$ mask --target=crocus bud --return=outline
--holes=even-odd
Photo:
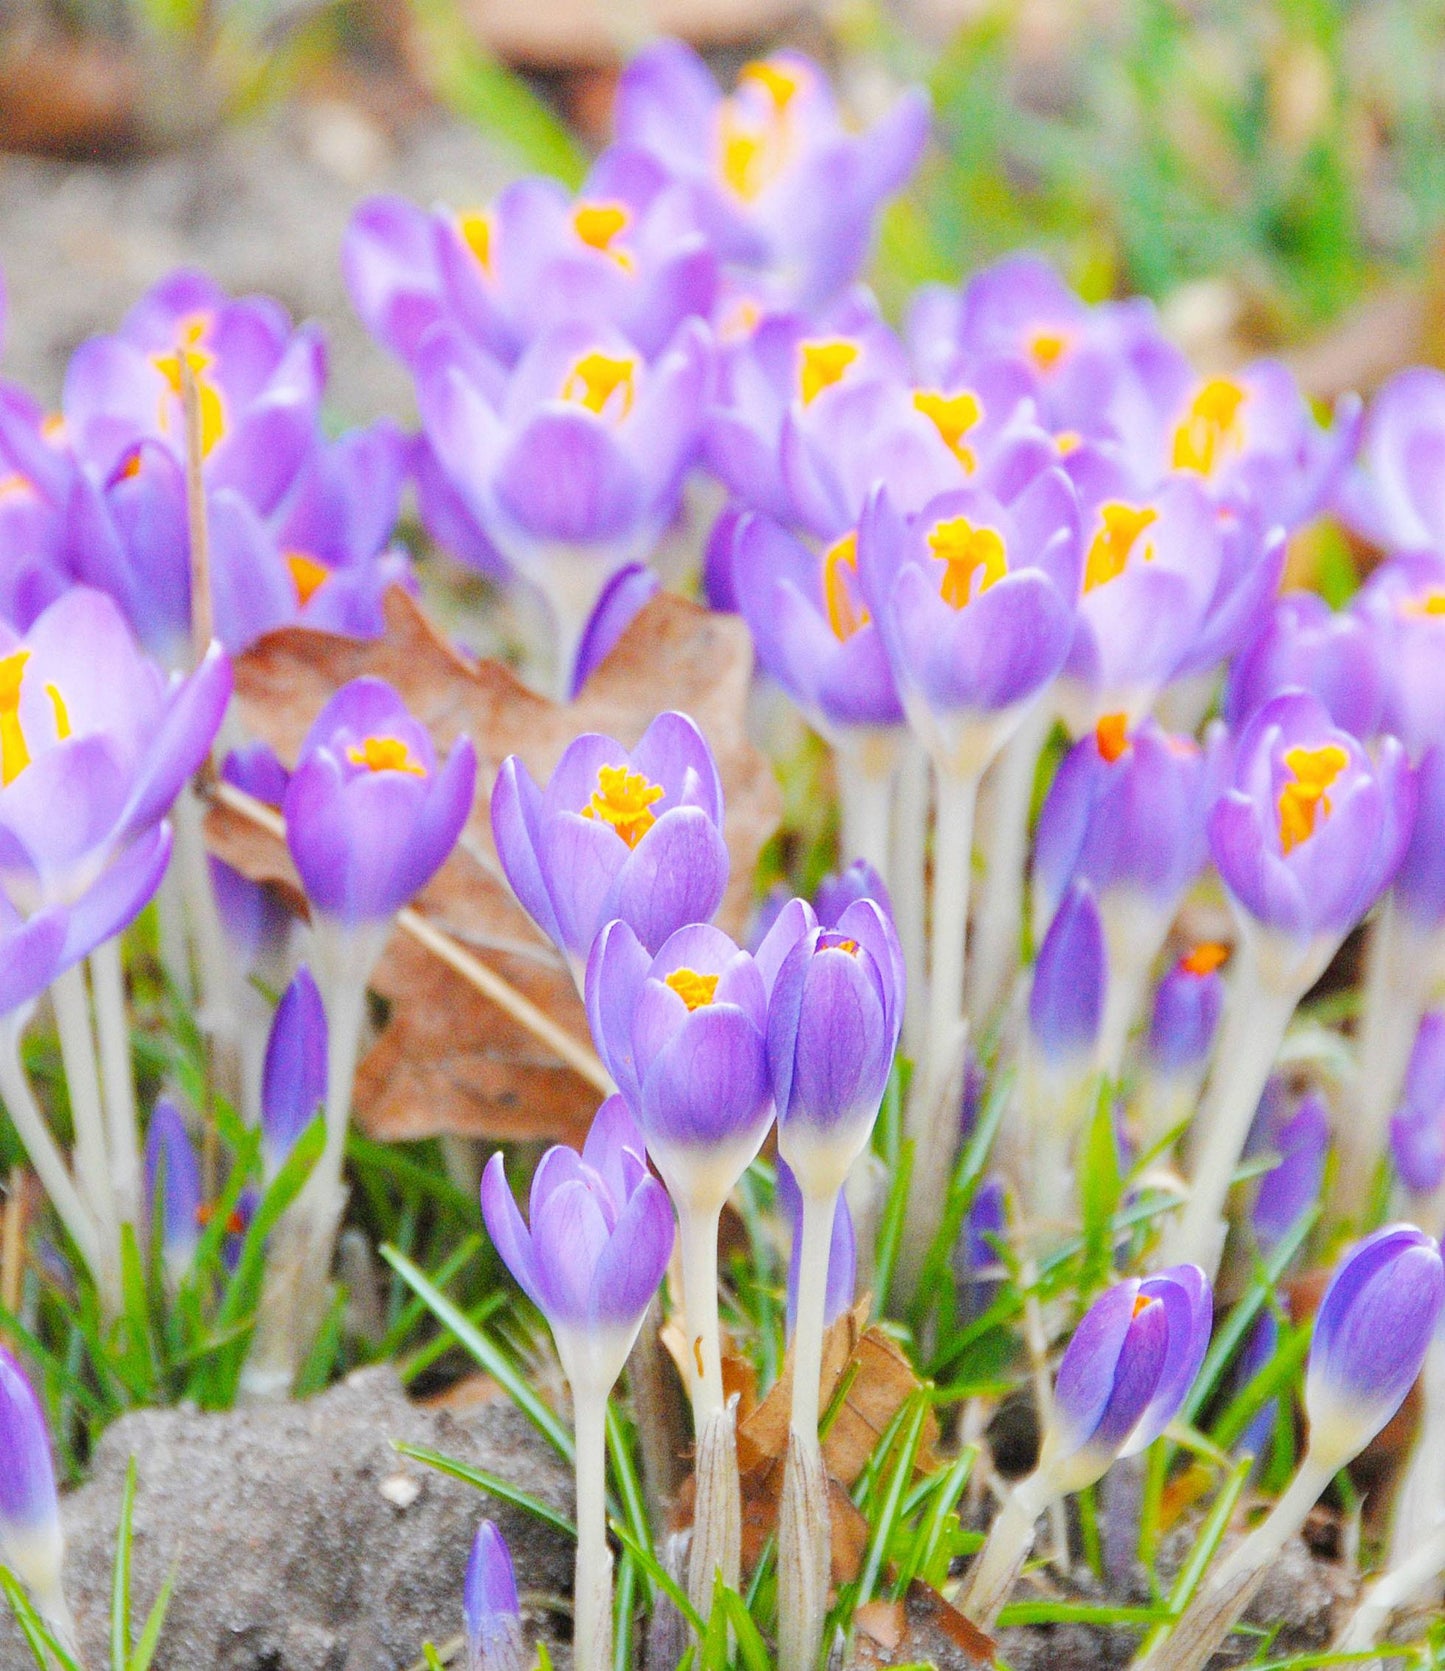
[[[451,852],[471,808],[476,770],[475,750],[467,737],[458,738],[444,764],[438,762],[431,738],[390,684],[367,676],[342,687],[323,708],[305,738],[284,801],[288,845],[314,909],[348,929],[386,922],[431,880]]]
[[[1279,1243],[1320,1195],[1330,1138],[1329,1116],[1321,1096],[1312,1093],[1303,1099],[1295,1112],[1266,1135],[1266,1143],[1279,1154],[1278,1163],[1260,1178],[1252,1215],[1256,1236],[1262,1249],[1266,1251]]]
[[[661,584],[655,572],[645,564],[630,564],[614,575],[603,590],[582,634],[572,675],[571,696],[575,700],[591,675],[609,655],[638,614],[659,590]]]
[[[280,954],[293,918],[276,889],[250,880],[212,855],[209,865],[217,906],[230,948],[247,972]],[[220,770],[223,780],[266,804],[279,809],[284,800],[289,774],[269,747],[259,742],[228,752]]]
[[[1235,1392],[1243,1391],[1272,1358],[1277,1348],[1279,1329],[1275,1314],[1266,1308],[1259,1315],[1236,1362],[1230,1384]],[[1279,1401],[1272,1397],[1264,1403],[1251,1419],[1235,1446],[1236,1454],[1262,1457],[1273,1432]]]
[[[1223,1006],[1224,986],[1219,970],[1229,955],[1226,948],[1214,943],[1203,943],[1181,958],[1161,981],[1155,995],[1148,1040],[1148,1060],[1156,1072],[1171,1077],[1197,1072],[1206,1065]]]
[[[585,975],[587,1008],[596,1047],[642,1126],[648,1148],[678,1205],[705,1210],[721,1203],[761,1147],[773,1114],[767,1067],[767,991],[757,964],[719,929],[698,923],[673,933],[653,958],[626,921],[612,921],[597,938]]]
[[[708,745],[691,718],[668,712],[655,719],[633,751],[596,733],[578,737],[568,747],[543,790],[517,756],[504,761],[491,794],[491,818],[499,860],[522,906],[576,967],[584,963],[600,930],[614,918],[626,922],[649,952],[656,952],[669,935],[689,923],[707,921],[721,901],[728,877],[728,854],[722,835],[723,803],[721,783]]]
[[[553,1146],[543,1157],[532,1179],[529,1229],[508,1187],[501,1153],[489,1161],[481,1185],[482,1210],[489,1232],[505,1264],[550,1325],[567,1378],[577,1396],[606,1396],[622,1367],[671,1255],[674,1237],[673,1209],[665,1190],[647,1170],[641,1138],[622,1098],[612,1097],[599,1111],[580,1156],[566,1146]]]
[[[845,1195],[840,1191],[835,1205],[825,1295],[824,1325],[832,1323],[853,1306],[856,1290],[856,1238],[852,1216]],[[788,1221],[792,1235],[787,1286],[786,1328],[789,1338],[794,1334],[797,1310],[802,1250],[801,1224],[803,1203],[795,1176],[785,1160],[779,1158],[777,1174],[778,1200]]]
[[[53,1461],[46,1423],[34,1391],[13,1355],[0,1345],[0,1563],[12,1570],[30,1592],[48,1620],[63,1612],[61,1585],[63,1542]]]
[[[835,929],[815,929],[795,945],[782,966],[768,1006],[768,1054],[779,1127],[779,1151],[798,1174],[805,1194],[825,1195],[840,1188],[853,1161],[868,1141],[888,1080],[902,1019],[905,983],[902,953],[891,921],[871,899],[848,906]]]
[[[494,1522],[485,1519],[479,1526],[469,1558],[464,1585],[464,1612],[467,1642],[467,1671],[522,1671],[525,1664],[518,1593],[511,1556],[504,1538]]]
[[[294,1143],[324,1105],[327,1087],[327,1023],[321,995],[308,967],[302,965],[284,992],[273,1019],[266,1050],[262,1088],[262,1128],[267,1171],[271,1177],[281,1168]]]
[[[145,1154],[147,1198],[159,1216],[161,1252],[173,1281],[178,1281],[188,1273],[201,1233],[203,1198],[199,1165],[182,1114],[170,1099],[163,1097],[156,1102],[147,1131]]]
[[[1099,1479],[1115,1460],[1144,1451],[1176,1415],[1196,1377],[1208,1345],[1212,1319],[1211,1286],[1198,1266],[1180,1265],[1145,1279],[1128,1279],[1109,1289],[1090,1307],[1067,1347],[1056,1378],[1053,1417],[1045,1434],[1038,1472],[1047,1475],[1058,1492],[1074,1492]]]
[[[1417,1376],[1445,1298],[1445,1270],[1436,1241],[1412,1225],[1400,1224],[1382,1228],[1355,1245],[1337,1265],[1316,1317],[1305,1385],[1305,1404],[1310,1423],[1309,1449],[1332,1472],[1357,1455],[1395,1414]]]
[[[1029,1000],[1029,1033],[1040,1058],[1049,1069],[1067,1073],[1087,1063],[1098,1037],[1108,975],[1103,929],[1092,887],[1081,880],[1066,890],[1038,953]]]
[[[987,1311],[996,1298],[1004,1272],[1000,1249],[1007,1235],[1008,1210],[1006,1189],[1002,1179],[992,1175],[980,1183],[965,1219],[955,1255],[955,1272],[958,1283],[958,1310],[960,1322],[966,1325]]]
[[[1390,1130],[1391,1151],[1401,1183],[1415,1196],[1431,1196],[1445,1179],[1445,1012],[1433,1011],[1423,1017],[1415,1039],[1399,1109],[1392,1118]]]
[[[818,921],[824,928],[834,928],[846,909],[856,901],[866,899],[876,902],[887,917],[892,918],[892,903],[885,883],[875,867],[865,859],[855,858],[842,872],[825,876],[816,889],[814,903]]]

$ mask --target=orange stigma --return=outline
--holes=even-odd
[[[1289,748],[1283,756],[1284,764],[1291,776],[1280,791],[1278,802],[1279,831],[1282,850],[1286,855],[1315,833],[1318,817],[1330,815],[1331,805],[1327,792],[1349,763],[1348,753],[1338,745],[1327,744],[1314,750],[1303,747]]]
[[[1132,1309],[1131,1317],[1136,1318],[1150,1306],[1160,1303],[1157,1298],[1142,1293],[1137,1294]]]
[[[918,411],[933,422],[943,440],[969,474],[976,469],[976,458],[972,450],[964,444],[964,436],[978,424],[982,416],[982,408],[977,396],[970,391],[963,390],[951,396],[929,389],[918,389],[913,392],[913,404]]]
[[[1129,747],[1128,730],[1128,715],[1122,711],[1103,716],[1098,722],[1095,732],[1096,747],[1102,759],[1111,764],[1120,759]]]
[[[285,560],[296,590],[299,604],[305,606],[329,577],[332,571],[323,563],[306,552],[289,550],[285,555]]]
[[[632,407],[634,399],[636,362],[630,357],[614,357],[595,351],[581,357],[571,368],[562,391],[562,398],[578,404],[600,416],[615,407],[615,416],[625,417]]]
[[[1083,588],[1086,593],[1115,579],[1124,572],[1133,549],[1142,533],[1157,520],[1157,511],[1148,507],[1136,507],[1120,502],[1107,502],[1100,507],[1101,526],[1092,541],[1086,559]],[[1151,544],[1144,547],[1144,561],[1152,560],[1154,550]]]
[[[1028,340],[1027,349],[1029,357],[1040,371],[1052,371],[1061,360],[1069,344],[1069,337],[1063,331],[1056,329],[1045,329],[1034,332]]]
[[[1004,541],[995,529],[976,527],[962,516],[940,521],[930,529],[927,538],[931,555],[946,565],[940,581],[940,596],[954,609],[963,609],[975,596],[974,577],[978,577],[977,592],[982,593],[1008,573]]]
[[[1201,977],[1214,973],[1229,959],[1229,949],[1219,942],[1201,942],[1180,960],[1180,967],[1184,972]]]
[[[398,738],[386,736],[368,736],[359,747],[351,747],[347,752],[349,761],[371,772],[396,771],[421,777],[426,777],[426,768],[412,756],[406,742]]]
[[[720,977],[715,974],[700,974],[690,969],[680,968],[667,975],[663,983],[678,995],[689,1012],[713,1003]]]
[[[643,773],[630,771],[626,766],[603,766],[598,771],[598,786],[582,810],[582,817],[600,820],[610,825],[629,848],[635,848],[656,821],[653,805],[666,796],[664,786],[652,783]]]
[[[1240,411],[1247,397],[1245,389],[1232,379],[1214,378],[1203,383],[1192,400],[1185,416],[1174,432],[1172,460],[1173,468],[1194,470],[1206,476],[1212,475],[1232,449],[1237,449],[1243,443],[1243,427]]]
[[[810,404],[823,390],[840,382],[859,357],[860,350],[856,344],[842,339],[806,341],[800,344],[799,382],[801,399],[804,405]]]
[[[866,607],[855,599],[853,590],[857,580],[857,534],[851,531],[828,549],[823,558],[823,594],[828,621],[836,637],[845,642],[872,619]]]

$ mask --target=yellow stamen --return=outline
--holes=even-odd
[[[8,786],[27,768],[31,759],[19,716],[19,707],[24,670],[31,653],[28,649],[20,649],[0,660],[0,785]]]
[[[1432,617],[1445,616],[1445,588],[1431,588],[1419,597],[1404,600],[1400,607],[1402,614],[1409,616]]]
[[[51,444],[58,445],[64,440],[66,433],[66,426],[63,414],[58,411],[45,416],[40,427],[42,437]]]
[[[8,498],[28,496],[34,491],[32,484],[24,475],[17,471],[0,477],[0,501]]]
[[[1157,1298],[1140,1292],[1134,1301],[1131,1315],[1135,1319],[1152,1305],[1161,1303]]]
[[[652,806],[664,797],[666,788],[650,781],[643,773],[630,771],[626,766],[602,766],[598,773],[598,787],[581,810],[583,817],[602,820],[611,826],[629,848],[635,848],[657,820]]]
[[[1083,588],[1086,593],[1117,578],[1124,571],[1133,548],[1143,531],[1157,520],[1157,511],[1148,507],[1136,507],[1120,502],[1110,502],[1100,506],[1101,526],[1092,541],[1087,555]],[[1154,553],[1152,544],[1145,547],[1144,561],[1151,560]]]
[[[1229,959],[1229,949],[1219,942],[1202,942],[1181,959],[1180,967],[1187,973],[1201,977],[1213,973]]]
[[[667,975],[663,983],[679,996],[689,1012],[713,1003],[720,976],[714,974],[700,974],[690,969],[680,968]]]
[[[940,596],[954,609],[963,609],[975,595],[974,578],[980,576],[976,592],[982,593],[1008,573],[1005,545],[1002,537],[992,528],[974,526],[963,515],[936,523],[927,536],[931,554],[946,565],[940,584]]]
[[[45,693],[50,700],[54,711],[58,741],[66,741],[72,734],[72,727],[67,706],[59,689],[54,683],[48,683],[44,686]]]
[[[328,566],[306,552],[289,550],[285,555],[285,560],[296,590],[299,604],[305,606],[332,573]]]
[[[489,277],[493,276],[492,241],[492,225],[490,217],[486,212],[478,210],[458,212],[455,222],[458,233],[484,273]]]
[[[215,362],[214,356],[199,347],[181,345],[174,353],[151,356],[152,364],[166,382],[170,393],[178,399],[182,396],[182,359],[189,368],[195,381],[200,409],[202,454],[207,457],[226,432],[224,404],[220,390],[211,382],[207,374]],[[192,325],[186,332],[187,343],[198,341],[202,325]],[[161,410],[161,424],[163,429],[169,425],[169,406],[163,396]]]
[[[829,623],[839,641],[846,641],[872,619],[866,607],[855,600],[852,589],[857,577],[857,533],[849,533],[828,549],[823,558],[823,588],[825,605]]]
[[[750,62],[743,67],[738,76],[739,85],[748,84],[760,87],[768,94],[776,111],[780,114],[786,109],[802,86],[800,74],[781,66],[775,61],[758,60]]]
[[[933,422],[943,440],[967,472],[972,473],[976,467],[976,458],[972,450],[963,443],[963,437],[978,424],[982,416],[982,407],[976,395],[967,389],[950,396],[934,390],[920,389],[913,392],[913,403],[917,410]]]
[[[1349,764],[1348,753],[1338,745],[1328,744],[1316,749],[1295,746],[1284,753],[1284,765],[1292,776],[1280,792],[1278,803],[1279,827],[1282,851],[1287,854],[1313,834],[1319,815],[1329,816],[1331,805],[1327,791]]]
[[[628,226],[631,217],[621,204],[606,202],[602,203],[579,203],[573,213],[573,224],[580,241],[589,247],[608,255],[625,268],[632,268],[632,257],[624,250],[612,248],[614,241]]]
[[[721,114],[719,171],[725,184],[740,198],[747,202],[753,201],[762,191],[773,170],[769,169],[769,146],[767,136],[742,125],[731,108],[725,106]]]
[[[426,767],[413,757],[406,742],[399,738],[384,736],[367,736],[360,747],[348,749],[348,757],[351,762],[372,772],[397,771],[421,777],[426,776]]]
[[[1102,716],[1096,727],[1096,746],[1101,757],[1108,763],[1115,763],[1128,749],[1128,715],[1122,711]]]
[[[1082,442],[1082,437],[1077,431],[1067,430],[1058,432],[1054,437],[1056,446],[1061,456],[1067,456],[1075,450]]]
[[[562,399],[574,402],[599,415],[603,413],[620,389],[618,416],[625,416],[632,408],[635,392],[634,377],[637,362],[630,357],[614,357],[595,351],[582,356],[573,366],[562,389]]]
[[[839,382],[858,358],[860,351],[857,345],[845,340],[820,340],[801,342],[799,375],[801,399],[804,405],[810,404],[822,390]]]
[[[1041,330],[1034,333],[1029,340],[1027,347],[1029,355],[1038,369],[1046,372],[1052,370],[1058,363],[1067,349],[1069,340],[1066,334],[1058,330]]]
[[[1183,420],[1175,430],[1172,459],[1174,468],[1195,470],[1208,477],[1222,463],[1229,450],[1242,444],[1243,434],[1240,410],[1246,399],[1246,390],[1231,379],[1215,378],[1205,382],[1196,393]]]

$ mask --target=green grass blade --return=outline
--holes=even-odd
[[[131,1565],[134,1501],[136,1482],[136,1465],[133,1455],[128,1462],[123,1490],[113,1569],[110,1615],[110,1659],[112,1671],[128,1671],[132,1651],[131,1634]]]
[[[48,1654],[53,1655],[63,1671],[82,1671],[76,1660],[62,1645],[35,1608],[18,1580],[7,1568],[0,1566],[0,1587],[10,1604],[17,1623],[41,1671],[51,1671]]]
[[[173,1570],[167,1577],[148,1615],[140,1638],[132,1655],[128,1671],[148,1671],[157,1649],[177,1576]]]
[[[858,1584],[856,1605],[861,1606],[872,1600],[879,1576],[901,1523],[901,1508],[915,1469],[924,1423],[930,1404],[928,1390],[920,1387],[910,1398],[911,1405],[894,1465],[871,1534]]]
[[[425,1447],[403,1442],[393,1442],[398,1454],[421,1463],[520,1508],[567,1537],[575,1540],[577,1533],[575,1525],[563,1515],[539,1499],[487,1471],[478,1469]]]

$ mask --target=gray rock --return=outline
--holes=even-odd
[[[133,1590],[138,1624],[172,1570],[176,1583],[156,1671],[394,1671],[417,1664],[426,1638],[440,1646],[461,1632],[461,1584],[472,1537],[482,1515],[496,1519],[511,1547],[532,1633],[556,1631],[561,1599],[570,1596],[572,1545],[537,1519],[395,1454],[395,1438],[426,1446],[494,1472],[563,1513],[572,1514],[571,1474],[513,1406],[501,1399],[456,1413],[412,1405],[390,1368],[363,1371],[315,1400],[210,1415],[176,1410],[135,1412],[112,1425],[98,1446],[90,1479],[65,1500],[67,1590],[90,1667],[104,1666],[114,1541],[126,1464],[133,1453],[137,1466]],[[7,1612],[0,1606],[0,1671],[33,1671],[30,1659]]]

